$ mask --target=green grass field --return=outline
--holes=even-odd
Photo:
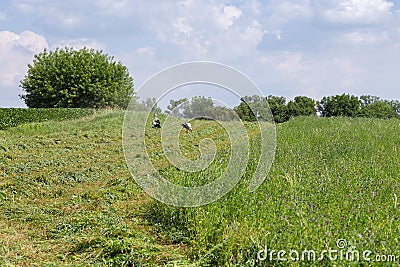
[[[250,162],[243,178],[233,190],[217,202],[198,208],[177,208],[160,203],[147,196],[137,185],[127,169],[121,143],[123,111],[95,111],[76,119],[26,123],[0,131],[0,265],[17,266],[31,265],[44,266],[227,266],[333,266],[398,266],[400,253],[399,243],[400,225],[400,120],[334,118],[297,118],[277,126],[277,149],[274,163],[262,186],[252,194],[247,191],[248,179],[254,171],[253,163],[258,156],[259,146],[257,133],[251,124],[246,125],[251,139]],[[220,164],[211,165],[207,171],[189,176],[171,166],[159,152],[160,146],[157,130],[148,128],[146,142],[150,158],[162,174],[175,183],[197,185],[207,182],[227,166],[230,145],[223,130],[217,123],[208,121],[193,121],[194,133],[182,134],[181,151],[198,158],[196,142],[205,137],[218,137],[216,158]],[[323,250],[338,250],[337,259],[331,260],[326,256],[318,260]],[[300,260],[304,250],[316,250],[316,260]],[[360,252],[360,261],[345,258],[347,251]],[[343,250],[336,247],[339,239],[347,241]],[[370,263],[362,259],[363,251],[369,251]],[[287,261],[278,258],[278,250],[287,252],[283,256]],[[301,255],[297,262],[295,250]],[[267,255],[262,251],[267,247]]]

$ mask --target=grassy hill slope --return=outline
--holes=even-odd
[[[266,247],[272,250],[301,251],[311,249],[317,251],[337,249],[337,240],[345,240],[347,244],[342,251],[352,248],[360,251],[371,250],[371,259],[378,255],[400,255],[399,243],[400,191],[400,125],[399,120],[332,118],[298,118],[277,126],[277,152],[274,164],[262,186],[254,194],[247,191],[248,181],[254,171],[252,163],[257,157],[259,146],[256,132],[248,125],[251,138],[251,160],[243,178],[233,190],[217,202],[200,208],[176,208],[154,201],[138,188],[128,172],[122,151],[121,138],[123,111],[105,111],[77,120],[26,124],[0,132],[0,238],[1,242],[0,263],[6,265],[89,265],[176,265],[187,266],[191,262],[203,266],[237,265],[242,266],[288,264],[278,260],[275,253],[272,258],[257,262],[257,253]],[[181,150],[190,157],[198,157],[196,142],[205,137],[218,137],[216,157],[220,162],[201,174],[187,175],[170,165],[160,152],[156,131],[149,131],[147,142],[150,157],[161,173],[175,182],[185,184],[203,183],[222,171],[228,161],[229,149],[224,131],[217,124],[207,121],[196,121],[192,125],[199,131],[182,135]],[[344,259],[332,261],[326,257],[322,260],[290,262],[295,265],[333,265],[345,266],[357,262]]]

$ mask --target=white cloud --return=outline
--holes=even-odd
[[[72,28],[76,27],[80,25],[81,21],[78,17],[74,16],[62,16],[58,17],[60,19],[60,21],[64,27],[68,28]]]
[[[105,0],[92,1],[88,0],[52,1],[46,0],[10,0],[9,8],[3,9],[14,12],[0,14],[0,19],[6,17],[9,30],[0,34],[1,60],[0,85],[18,88],[18,81],[25,72],[33,54],[47,46],[46,39],[51,41],[50,48],[70,46],[78,49],[84,46],[104,50],[115,56],[131,69],[136,85],[164,67],[192,60],[211,60],[234,66],[253,78],[267,94],[274,90],[276,94],[290,96],[302,94],[318,97],[346,90],[350,93],[369,88],[394,92],[400,98],[396,84],[400,83],[396,69],[400,68],[400,32],[400,11],[388,0],[260,0],[238,1],[214,0],[155,1]],[[13,33],[22,28],[29,28],[32,32],[18,34]],[[46,34],[41,40],[34,32],[39,32]]]
[[[12,46],[14,43],[19,37],[18,35],[12,32],[8,31],[1,31],[0,34],[0,45],[5,46]]]
[[[105,45],[100,43],[95,40],[87,39],[83,38],[81,39],[75,39],[67,40],[63,40],[57,43],[52,45],[51,47],[53,50],[58,47],[62,48],[69,47],[67,48],[72,47],[77,50],[81,49],[85,47],[88,48],[92,48],[98,50],[103,50],[105,49]]]
[[[336,0],[333,7],[323,11],[323,17],[328,21],[333,23],[348,24],[373,24],[385,19],[392,14],[391,10],[394,5],[392,2],[384,0]]]
[[[249,48],[255,49],[257,45],[261,40],[265,32],[262,28],[262,25],[256,20],[254,20],[249,26],[248,24],[244,30],[243,34],[240,35],[240,38],[252,45]]]
[[[10,86],[14,84],[18,77],[20,77],[24,74],[26,66],[31,61],[34,54],[42,51],[48,47],[46,39],[42,36],[29,31],[25,31],[20,34],[8,31],[0,31],[0,57],[2,60],[2,64],[0,64],[0,85],[6,86]]]
[[[307,18],[312,17],[314,12],[311,6],[310,0],[297,0],[295,1],[277,1],[276,4],[273,0],[273,5],[270,7],[273,9],[273,13],[279,16],[281,16],[287,19],[303,18]]]
[[[13,46],[25,48],[31,52],[36,53],[41,52],[43,49],[48,47],[46,39],[42,36],[26,30],[20,34],[18,34],[8,31],[0,31],[0,44],[4,47],[15,47]]]
[[[141,47],[143,48],[138,48],[134,51],[138,54],[141,55],[149,55],[150,57],[154,57],[155,55],[155,48],[153,47]]]
[[[193,30],[194,29],[190,26],[185,23],[187,23],[185,18],[184,17],[181,17],[177,18],[175,23],[172,25],[174,26],[177,33],[175,34],[178,35],[182,34],[186,36],[190,36],[192,34]]]
[[[277,64],[277,70],[283,72],[287,75],[297,75],[299,72],[308,71],[309,69],[305,64],[303,61],[303,57],[301,53],[296,53],[284,52],[284,60]]]
[[[370,46],[374,45],[376,50],[380,45],[393,43],[392,31],[384,29],[363,27],[357,28],[343,28],[330,25],[326,32],[324,26],[313,29],[314,23],[320,23],[315,14],[329,10],[335,10],[333,6],[316,9],[309,0],[299,1],[273,1],[266,5],[262,5],[257,1],[236,6],[231,10],[218,1],[197,1],[190,0],[180,2],[169,15],[152,21],[154,33],[160,34],[159,43],[148,50],[145,48],[137,50],[135,55],[130,58],[135,70],[135,74],[145,78],[167,66],[191,60],[214,60],[234,66],[253,78],[267,94],[272,93],[291,97],[301,94],[317,98],[331,94],[347,92],[356,93],[371,89],[367,77],[374,76],[375,69],[370,69],[369,64],[376,58],[386,58],[385,51],[378,55],[371,53]],[[274,40],[274,50],[261,49],[260,42],[272,42],[264,38],[267,34]],[[395,69],[398,64],[392,62],[385,65]],[[357,19],[362,19],[371,14],[367,12]],[[357,46],[357,55],[353,54]],[[381,9],[381,17],[385,9]],[[340,3],[336,0],[335,7]],[[362,4],[368,8],[369,4]],[[399,37],[396,43],[400,43]]]
[[[139,47],[134,50],[129,52],[117,53],[115,57],[123,61],[124,65],[128,67],[130,73],[133,77],[136,91],[140,86],[140,85],[152,75],[164,68],[168,67],[172,64],[169,62],[163,61],[158,58],[160,52],[154,47]]]
[[[222,28],[222,29],[227,30],[242,16],[242,12],[238,7],[234,6],[227,6],[219,7],[215,6],[214,9],[214,13],[215,19],[217,22]]]
[[[355,32],[346,33],[343,38],[346,43],[354,45],[377,45],[385,43],[389,41],[390,41],[389,33],[387,31],[379,32],[375,32],[369,31],[365,32],[359,31],[353,31]]]
[[[20,46],[24,47],[25,48],[34,53],[40,53],[38,52],[44,51],[42,50],[48,47],[48,45],[46,39],[42,36],[34,33],[30,31],[25,31],[23,32],[22,32],[17,40]]]
[[[42,36],[29,31],[25,31],[20,34],[8,31],[0,31],[0,56],[1,60],[0,69],[0,91],[1,97],[0,106],[23,106],[23,102],[19,99],[18,94],[22,93],[18,86],[19,82],[25,74],[27,69],[27,65],[31,63],[34,54],[43,51],[43,49],[48,47],[46,39]]]
[[[199,59],[210,59],[214,55],[227,50],[234,51],[237,56],[239,46],[245,43],[251,44],[256,43],[261,39],[262,32],[260,24],[253,23],[254,19],[250,20],[240,20],[243,16],[243,12],[240,7],[231,5],[226,5],[213,1],[200,1],[186,0],[169,7],[169,16],[160,16],[153,20],[151,29],[157,37],[158,41],[166,46],[174,45],[170,52],[175,54],[175,59],[183,58],[187,58],[191,60]],[[246,5],[245,10],[252,9]],[[245,51],[243,45],[240,50]]]

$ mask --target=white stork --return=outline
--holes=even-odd
[[[193,130],[191,124],[188,122],[187,122],[180,125],[184,126],[182,127],[186,129],[186,131],[192,131]]]
[[[157,114],[155,114],[155,118],[153,122],[153,128],[161,128],[161,124],[159,118],[158,119]]]

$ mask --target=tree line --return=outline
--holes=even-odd
[[[130,75],[127,68],[120,62],[116,62],[113,57],[96,50],[84,48],[80,50],[69,48],[62,49],[58,48],[53,51],[46,50],[34,56],[33,64],[29,64],[27,73],[20,83],[20,87],[27,93],[20,96],[30,108],[56,107],[65,108],[126,108],[132,98],[136,99],[136,94],[133,87],[133,79]],[[267,97],[255,95],[242,97],[239,105],[232,109],[216,105],[210,97],[197,96],[190,99],[184,98],[177,100],[171,100],[165,112],[166,113],[187,118],[194,118],[213,119],[226,121],[239,119],[247,121],[266,120],[281,123],[298,116],[315,116],[330,117],[341,116],[352,117],[399,118],[400,110],[400,102],[396,100],[384,100],[377,96],[365,95],[359,97],[348,94],[343,94],[324,97],[318,101],[305,96],[296,96],[292,101],[287,101],[285,97],[268,95]],[[155,98],[149,98],[141,102],[136,103],[138,110],[150,110],[156,113],[162,113]]]
[[[344,117],[357,117],[380,118],[384,119],[391,118],[400,118],[400,101],[396,100],[384,100],[377,96],[365,95],[359,97],[348,94],[343,94],[324,97],[318,101],[306,96],[296,96],[293,100],[287,101],[285,97],[270,95],[266,97],[255,95],[242,97],[240,104],[232,109],[215,105],[211,97],[198,96],[194,97],[190,100],[186,98],[175,100],[171,99],[164,113],[186,118],[194,118],[213,119],[225,121],[240,119],[246,121],[254,121],[258,120],[273,121],[277,123],[282,123],[287,121],[291,118],[299,116]],[[155,98],[149,98],[139,104],[139,110],[150,110],[155,113],[162,113],[162,109],[158,106]]]

